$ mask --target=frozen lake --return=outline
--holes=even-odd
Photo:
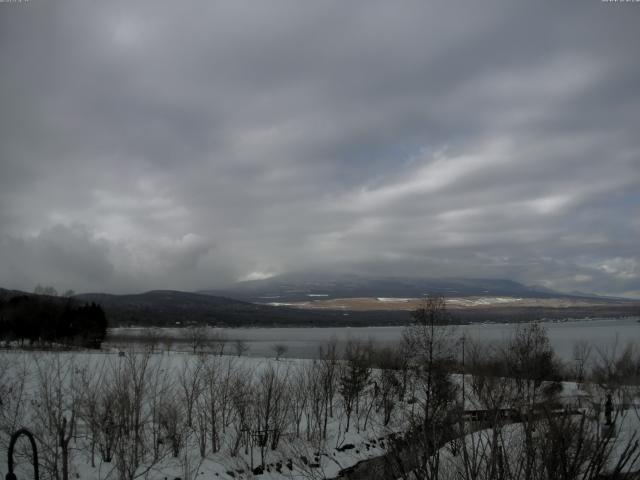
[[[304,328],[241,328],[213,329],[225,334],[231,342],[238,339],[243,340],[249,348],[247,355],[263,357],[273,356],[273,345],[282,343],[287,349],[285,356],[296,358],[308,358],[316,356],[319,347],[334,339],[341,345],[350,339],[371,340],[379,345],[391,345],[400,341],[404,327],[392,326],[388,327],[350,327]],[[559,356],[566,361],[572,360],[574,343],[583,340],[589,342],[596,349],[611,349],[617,342],[620,347],[632,342],[640,344],[640,318],[626,318],[624,319],[601,319],[543,323],[547,329],[551,344]],[[489,344],[498,344],[509,339],[517,327],[517,324],[475,324],[456,327],[459,335],[464,333],[467,338]],[[144,329],[123,328],[114,329],[114,333],[134,336],[143,334]],[[182,329],[166,329],[164,333],[172,333],[177,337],[181,336]],[[229,345],[227,352],[232,353],[233,345]]]

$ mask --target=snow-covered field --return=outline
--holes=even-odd
[[[320,365],[308,360],[280,360],[225,356],[197,355],[173,352],[147,355],[139,353],[48,353],[0,351],[0,395],[0,447],[6,452],[9,433],[25,425],[38,437],[41,473],[60,468],[58,438],[61,417],[77,422],[69,444],[70,478],[95,479],[119,479],[117,439],[112,439],[112,461],[106,461],[109,439],[110,418],[119,418],[120,393],[135,407],[136,380],[139,384],[141,431],[145,438],[135,475],[147,479],[254,478],[252,469],[259,466],[264,453],[265,470],[260,479],[332,478],[341,470],[363,459],[384,454],[380,440],[390,432],[402,430],[408,422],[407,413],[398,407],[385,426],[371,399],[360,399],[359,412],[352,415],[350,429],[346,432],[345,417],[335,391],[330,405],[323,405],[317,387],[308,383],[319,372]],[[271,449],[271,436],[262,449],[256,433],[263,428],[279,430],[276,450]],[[19,478],[29,478],[28,459],[20,458]],[[3,479],[7,471],[5,454],[0,459],[0,475]],[[323,416],[326,412],[326,436],[321,434]],[[213,426],[216,421],[216,445],[212,447]],[[133,381],[129,388],[120,382]],[[332,412],[317,411],[326,407]],[[269,405],[268,395],[274,395]],[[264,420],[270,414],[274,420]]]
[[[380,405],[365,394],[358,404],[359,410],[352,414],[350,429],[346,430],[344,407],[336,397],[331,401],[332,415],[327,415],[326,438],[320,436],[322,412],[313,412],[314,408],[321,408],[321,401],[310,392],[317,386],[310,383],[319,364],[308,360],[280,360],[172,353],[143,354],[1,352],[0,386],[2,395],[0,444],[5,450],[9,432],[23,426],[30,428],[38,437],[43,475],[60,467],[59,436],[69,435],[69,478],[104,479],[123,478],[124,467],[118,465],[118,439],[111,436],[117,424],[109,423],[109,418],[120,418],[115,411],[122,407],[120,394],[124,394],[126,411],[135,410],[136,395],[140,395],[140,430],[145,439],[137,461],[132,461],[132,477],[153,479],[238,478],[255,478],[254,469],[263,462],[265,466],[260,479],[334,478],[339,471],[363,460],[386,454],[389,433],[404,431],[410,423],[415,403],[393,399],[394,409],[385,426]],[[621,446],[639,429],[638,417],[630,410],[621,412],[618,440]],[[522,446],[522,426],[505,426],[501,433],[502,443],[515,451]],[[256,434],[262,427],[279,429],[279,439],[274,450],[269,444],[262,448]],[[443,472],[460,468],[461,457],[448,446],[442,449]],[[469,435],[465,440],[477,454],[479,445],[488,448],[491,431],[486,430]],[[482,408],[470,387],[473,379],[467,375],[466,410]],[[575,383],[564,383],[565,398],[575,399],[581,391]],[[22,478],[29,478],[28,460],[22,456],[18,463]],[[217,422],[216,447],[212,447],[212,418]],[[0,464],[0,475],[5,476],[7,468],[4,455]],[[462,385],[462,376],[453,376],[454,384]],[[75,422],[75,428],[65,430],[65,422]],[[263,420],[271,414],[273,421]],[[110,454],[117,459],[105,460]],[[254,404],[243,404],[243,398]],[[373,372],[373,380],[381,372]]]

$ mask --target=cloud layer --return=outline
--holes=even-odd
[[[0,3],[0,105],[0,286],[30,289],[37,283],[78,290],[137,291],[155,288],[200,289],[281,272],[314,268],[431,276],[503,277],[570,291],[574,289],[611,294],[640,295],[640,119],[639,5],[601,2],[348,2],[130,1]]]

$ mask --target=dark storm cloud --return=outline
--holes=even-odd
[[[37,282],[78,290],[136,291],[151,288],[201,289],[241,279],[311,267],[399,274],[507,277],[560,289],[636,295],[640,292],[639,210],[640,142],[638,135],[640,68],[637,61],[639,6],[594,2],[320,2],[303,5],[297,2],[32,2],[0,4],[1,105],[0,122],[0,285],[31,289]]]

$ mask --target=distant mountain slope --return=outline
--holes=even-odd
[[[277,307],[251,303],[227,298],[188,292],[159,290],[144,293],[119,295],[102,293],[77,294],[72,299],[82,303],[96,302],[102,306],[108,318],[110,327],[121,326],[184,326],[194,324],[206,324],[216,326],[238,327],[245,326],[310,326],[356,326],[402,324],[408,320],[407,312],[345,312],[341,310],[307,311],[293,308]],[[40,296],[27,292],[0,288],[0,300],[5,301],[13,297],[24,295],[31,296]],[[49,297],[65,302],[69,299],[62,297]]]
[[[407,312],[393,312],[389,315],[385,312],[374,312],[373,316],[366,312],[345,313],[341,311],[323,311],[313,312],[292,308],[267,306],[221,297],[195,293],[162,290],[130,295],[114,295],[98,293],[76,295],[76,299],[86,302],[95,302],[103,306],[112,325],[175,325],[204,324],[226,326],[248,326],[297,325],[320,326],[351,324],[396,323],[407,321]]]
[[[11,290],[0,288],[0,300],[6,300],[13,297],[23,295],[31,295],[27,293],[22,291],[15,290]]]
[[[212,295],[175,291],[151,291],[146,293],[127,295],[117,295],[98,293],[75,295],[74,299],[79,302],[95,302],[102,305],[111,326],[169,326],[197,324],[206,324],[232,327],[249,326],[309,326],[363,326],[402,325],[410,321],[409,312],[400,310],[375,310],[359,311],[342,308],[311,310],[263,305]],[[518,306],[466,308],[459,308],[453,300],[449,309],[454,321],[459,323],[478,322],[507,322],[530,321],[544,318],[555,319],[597,317],[640,316],[640,302],[617,301],[566,308]],[[27,292],[0,289],[0,301],[19,295],[35,295]],[[60,302],[66,302],[67,298],[57,297]]]
[[[517,282],[504,279],[482,279],[448,278],[438,279],[401,277],[314,274],[287,274],[260,280],[239,282],[223,290],[210,290],[201,292],[216,295],[223,295],[254,302],[290,302],[308,300],[312,298],[329,298],[393,297],[410,298],[418,298],[427,295],[443,295],[447,297],[496,296],[532,298],[555,298],[568,296],[542,287],[528,287]]]

